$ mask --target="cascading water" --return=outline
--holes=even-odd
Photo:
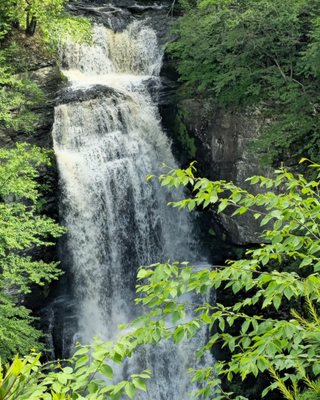
[[[188,215],[166,206],[170,195],[159,188],[156,180],[146,184],[146,176],[161,173],[160,163],[176,167],[168,140],[162,130],[157,108],[148,90],[151,79],[158,83],[162,59],[155,32],[143,23],[134,21],[124,32],[116,33],[102,26],[95,26],[93,45],[65,45],[61,50],[61,60],[65,74],[71,83],[71,91],[81,90],[85,91],[102,85],[110,88],[91,99],[56,106],[53,136],[62,189],[62,217],[68,230],[65,250],[72,283],[72,295],[77,305],[76,312],[77,326],[74,339],[83,343],[90,342],[95,335],[105,340],[115,339],[119,333],[117,324],[129,322],[137,314],[133,300],[134,296],[135,274],[138,266],[165,260],[192,259],[192,236]],[[193,353],[192,349],[185,347],[173,350],[173,344],[165,343],[145,361],[156,377],[150,387],[147,395],[141,395],[140,399],[159,400],[186,400],[189,389],[186,369]],[[129,371],[135,367],[130,364]]]

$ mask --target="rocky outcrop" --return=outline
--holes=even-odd
[[[99,85],[95,85],[87,89],[69,90],[68,86],[65,90],[62,90],[59,94],[59,104],[66,104],[75,102],[79,103],[99,98],[103,98],[107,96],[110,97],[120,96],[120,94],[113,89],[107,86]]]
[[[51,130],[54,120],[54,108],[57,102],[58,91],[65,85],[64,77],[62,75],[58,66],[55,62],[49,64],[28,73],[28,78],[36,82],[44,94],[44,102],[36,107],[33,111],[40,117],[38,123],[35,128],[34,134],[32,136],[31,141],[38,145],[51,148],[52,144]]]
[[[160,1],[146,0],[142,1],[122,0],[115,0],[108,2],[105,0],[83,0],[81,1],[75,0],[67,6],[68,11],[75,15],[86,16],[94,22],[111,28],[115,31],[121,31],[125,29],[131,21],[146,21],[153,26],[157,33],[161,45],[166,44],[166,39],[169,27],[173,19],[168,17],[171,12],[172,1],[164,0]]]
[[[256,189],[249,185],[246,179],[251,176],[259,174],[269,175],[271,171],[262,167],[251,148],[252,142],[260,135],[263,122],[258,111],[243,113],[224,110],[207,101],[191,99],[182,101],[181,106],[184,123],[190,136],[195,138],[197,147],[197,159],[199,163],[201,174],[213,180],[225,179],[254,193]],[[221,223],[228,234],[230,240],[235,244],[240,245],[256,243],[260,243],[261,228],[253,216],[248,213],[235,218],[225,214],[219,216]]]
[[[52,127],[54,116],[54,108],[58,92],[63,82],[63,80],[59,69],[55,62],[50,62],[31,66],[29,71],[22,76],[35,82],[43,92],[44,96],[42,102],[35,106],[32,110],[38,117],[38,120],[31,134],[21,131],[15,131],[11,129],[0,127],[0,146],[10,146],[17,142],[29,142],[43,147],[50,148],[52,147],[51,129]]]

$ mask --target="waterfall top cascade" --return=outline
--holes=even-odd
[[[67,256],[64,265],[70,276],[72,297],[76,306],[75,313],[77,322],[73,333],[75,342],[89,343],[96,335],[104,340],[116,340],[119,335],[117,325],[128,322],[139,313],[134,304],[135,273],[139,266],[169,260],[182,260],[195,258],[192,248],[192,230],[188,214],[166,206],[172,195],[160,188],[156,180],[146,183],[146,177],[151,174],[160,175],[160,164],[164,162],[171,167],[176,166],[170,147],[170,143],[162,130],[158,110],[148,89],[148,81],[155,80],[158,84],[162,58],[155,32],[143,22],[133,22],[124,32],[116,33],[100,25],[94,27],[93,44],[66,44],[61,50],[61,61],[64,73],[70,81],[70,91],[93,88],[98,84],[112,88],[108,95],[56,106],[53,136],[62,189],[61,216],[68,230],[64,252]],[[204,342],[204,335],[200,335],[196,343],[177,347],[170,343],[163,343],[155,350],[147,348],[130,361],[125,371],[119,371],[119,377],[126,378],[126,373],[147,367],[152,369],[156,378],[152,381],[147,394],[140,395],[139,399],[152,400],[187,400],[190,389],[186,369],[192,366],[193,348]]]
[[[154,31],[140,22],[133,22],[124,32],[115,32],[102,26],[95,26],[93,30],[93,44],[89,45],[66,43],[61,50],[61,59],[64,73],[75,87],[98,84],[102,84],[113,87],[118,89],[124,86],[136,85],[149,78],[158,76],[162,65],[162,54],[159,50],[157,43],[157,37]]]

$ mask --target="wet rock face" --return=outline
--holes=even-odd
[[[166,0],[160,1],[149,1],[115,0],[108,2],[105,0],[84,0],[80,1],[74,1],[67,6],[68,11],[75,15],[79,15],[88,17],[94,22],[111,28],[115,31],[121,31],[125,29],[131,21],[139,19],[146,20],[146,18],[156,31],[161,45],[165,44],[169,26],[171,25],[172,19],[168,18],[171,8],[171,2]]]
[[[214,180],[224,179],[231,181],[235,184],[254,193],[257,190],[246,182],[247,178],[257,174],[270,175],[270,170],[261,167],[258,160],[250,149],[251,142],[260,135],[263,122],[258,112],[242,114],[230,111],[222,110],[209,102],[193,100],[184,100],[183,105],[185,123],[191,135],[197,139],[198,151],[198,157],[201,173]],[[261,242],[260,236],[261,230],[256,220],[247,212],[246,214],[234,218],[227,215],[219,215],[220,221],[234,244],[241,245],[257,243]]]
[[[29,78],[37,83],[44,93],[44,102],[37,107],[34,111],[38,114],[40,118],[38,123],[32,136],[31,141],[38,145],[51,148],[52,144],[51,130],[54,119],[54,110],[57,100],[58,93],[65,84],[59,68],[57,64],[54,61],[51,65],[47,65],[29,73]]]
[[[28,134],[24,132],[17,132],[11,129],[0,127],[0,146],[11,146],[17,142],[29,142],[43,147],[50,148],[52,147],[51,129],[53,123],[54,113],[54,108],[56,101],[57,95],[63,83],[59,68],[58,67],[55,62],[50,62],[46,63],[41,63],[31,66],[31,70],[25,74],[24,74],[26,78],[37,83],[44,94],[44,100],[31,110],[39,117],[32,133]]]
[[[113,97],[117,94],[114,89],[106,86],[100,85],[95,85],[88,89],[83,89],[79,88],[78,90],[71,90],[67,87],[61,90],[58,97],[59,99],[58,104],[66,104],[76,102],[83,102],[99,98],[102,98],[106,96]]]

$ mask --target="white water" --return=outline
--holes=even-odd
[[[164,162],[172,167],[176,167],[168,140],[161,128],[157,107],[148,92],[146,82],[150,79],[158,80],[162,59],[155,32],[150,28],[140,23],[133,23],[123,33],[115,33],[101,26],[94,27],[94,42],[91,46],[68,44],[60,51],[65,73],[70,81],[72,90],[89,88],[96,84],[108,86],[113,89],[110,94],[91,100],[56,106],[53,137],[63,193],[62,206],[63,219],[68,229],[66,250],[70,264],[73,296],[77,305],[77,327],[75,339],[83,343],[90,342],[95,335],[105,340],[115,339],[119,334],[117,325],[132,320],[136,312],[133,301],[134,295],[134,278],[137,267],[159,261],[189,259],[193,257],[189,245],[193,242],[188,214],[166,207],[171,195],[160,188],[156,180],[146,184],[146,177],[150,174],[160,175],[160,164]],[[147,395],[138,398],[152,400],[186,400],[190,390],[186,369],[192,366],[193,346],[184,345],[177,349],[170,343],[164,343],[147,357],[139,355],[154,372],[155,377]],[[133,370],[135,366],[130,363],[128,370]]]

